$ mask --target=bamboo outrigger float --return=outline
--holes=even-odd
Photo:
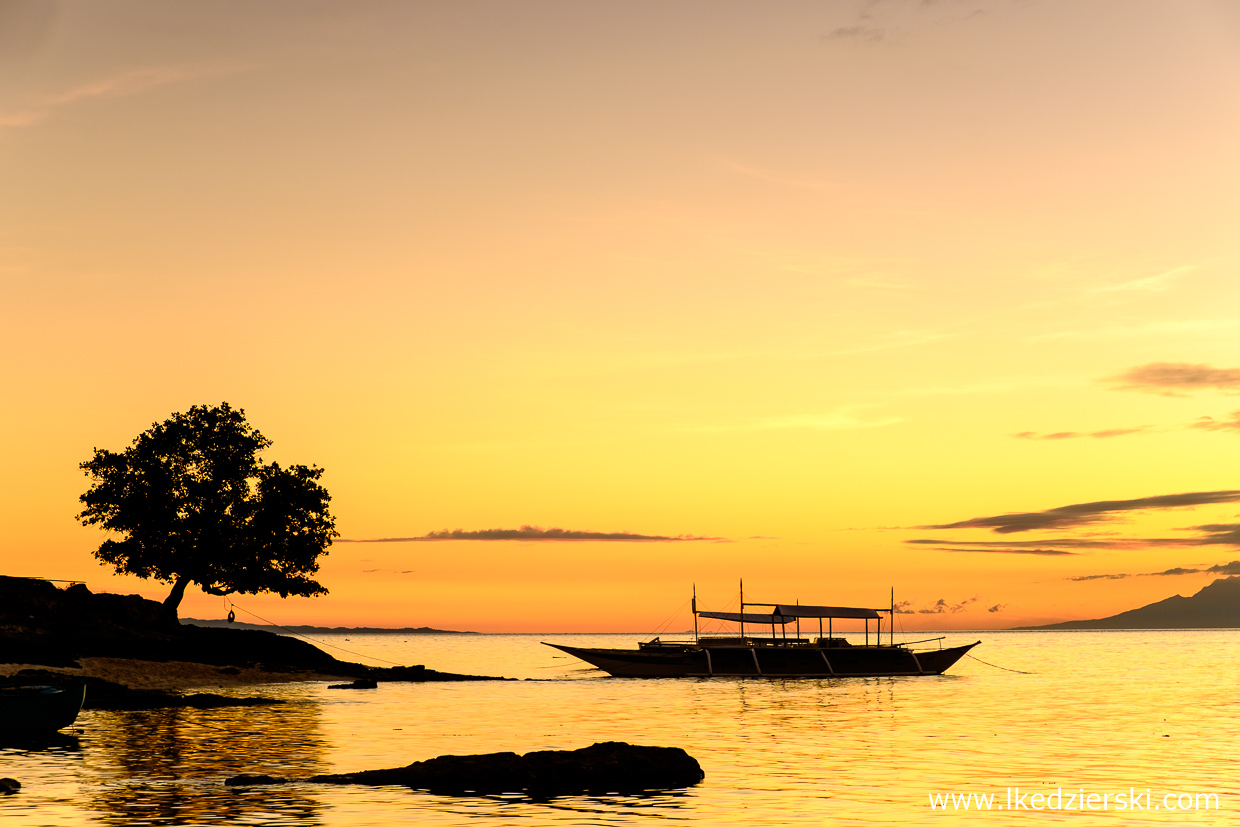
[[[744,602],[742,589],[739,613],[699,610],[693,596],[694,638],[690,641],[665,641],[657,638],[639,643],[637,649],[584,648],[545,643],[617,677],[813,677],[818,678],[940,675],[980,642],[945,649],[941,645],[942,637],[907,643],[894,641],[894,607],[883,609]],[[857,645],[834,633],[833,624],[836,619],[864,620],[864,644]],[[700,634],[699,618],[740,624],[738,634]],[[818,620],[818,637],[801,637],[801,620]],[[770,635],[746,635],[745,625],[769,627]],[[888,643],[882,643],[882,614],[888,613]],[[939,643],[938,648],[912,649],[917,644]],[[788,625],[796,623],[792,638],[788,636]],[[872,644],[870,623],[876,623]]]

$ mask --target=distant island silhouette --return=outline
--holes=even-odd
[[[1189,598],[1176,595],[1158,602],[1101,619],[1069,621],[1039,626],[1016,627],[1017,630],[1076,630],[1143,629],[1230,628],[1240,628],[1240,577],[1229,577],[1214,581]]]
[[[237,621],[230,622],[224,619],[204,619],[184,618],[179,621],[184,625],[255,630],[278,633],[282,631],[298,634],[335,633],[376,634],[462,634],[472,635],[480,633],[469,631],[442,630],[428,627],[409,628],[361,627],[325,627],[309,625],[300,625],[282,626],[262,624],[254,624]]]

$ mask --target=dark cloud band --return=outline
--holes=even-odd
[[[1012,435],[1014,438],[1030,440],[1060,440],[1082,438],[1092,438],[1103,439],[1147,432],[1150,426],[1140,426],[1142,427],[1112,429],[1090,432],[1081,432],[1067,431],[1042,434],[1031,431],[1020,432]]]
[[[369,539],[336,539],[336,543],[384,543],[450,541],[604,541],[639,542],[721,541],[725,538],[688,535],[667,536],[663,535],[645,535],[627,532],[601,532],[527,526],[516,529],[454,530],[434,531],[418,536]]]
[[[1169,509],[1240,501],[1240,490],[1225,490],[1208,492],[1192,492],[1124,500],[1102,501],[1069,505],[1038,512],[1017,513],[975,518],[947,524],[919,526],[918,528],[939,530],[946,529],[982,528],[1002,534],[1037,530],[1073,528],[1109,520],[1109,514],[1131,511]]]
[[[1240,369],[1220,369],[1204,364],[1157,362],[1132,368],[1121,374],[1104,380],[1116,389],[1141,391],[1175,395],[1193,391],[1214,389],[1228,391],[1240,391]]]
[[[1125,579],[1131,577],[1149,577],[1176,576],[1194,574],[1213,574],[1240,575],[1240,560],[1204,568],[1196,567],[1176,567],[1159,572],[1152,572],[1137,574],[1122,573],[1108,574],[1098,574],[1070,577],[1065,579],[1074,582],[1080,582],[1096,580],[1112,580]]]

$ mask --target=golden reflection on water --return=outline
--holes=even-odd
[[[376,690],[340,693],[315,684],[262,688],[297,701],[284,707],[82,714],[78,747],[22,752],[0,748],[0,772],[27,783],[21,794],[0,801],[4,826],[237,824],[353,826],[407,825],[455,827],[497,820],[539,825],[735,825],[1071,824],[1075,826],[1240,824],[1234,787],[1240,726],[1235,697],[1240,680],[1240,631],[983,634],[982,658],[1034,674],[1005,672],[965,659],[946,677],[773,680],[759,679],[627,680],[600,678],[550,654],[533,636],[483,636],[445,640],[352,639],[350,646],[393,661],[425,662],[448,670],[550,680],[450,684],[385,684]],[[224,777],[246,771],[294,776],[399,766],[438,755],[576,748],[604,740],[683,747],[701,762],[707,779],[695,788],[643,796],[577,796],[538,802],[519,796],[449,798],[398,788],[288,786],[233,789],[222,787]],[[1216,792],[1221,809],[1204,812],[930,812],[926,795],[937,792],[1005,793],[1006,789],[1115,791],[1131,787],[1159,792]],[[583,635],[577,642],[616,646],[616,638]]]
[[[294,787],[231,789],[222,786],[222,778],[261,767],[270,774],[301,776],[322,772],[325,747],[319,727],[319,704],[304,702],[272,707],[247,707],[213,710],[175,709],[128,712],[93,712],[87,748],[104,779],[92,789],[86,808],[94,812],[99,823],[111,825],[167,825],[216,824],[278,816],[282,821],[313,825],[322,823],[322,806],[306,789]]]

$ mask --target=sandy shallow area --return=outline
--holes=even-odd
[[[0,664],[0,676],[8,676],[24,669],[36,669],[83,677],[95,677],[137,689],[152,689],[168,691],[197,690],[307,681],[352,682],[352,677],[312,672],[270,672],[255,668],[231,667],[175,661],[159,662],[113,658],[87,658],[79,659],[82,668],[49,667],[31,664]]]

